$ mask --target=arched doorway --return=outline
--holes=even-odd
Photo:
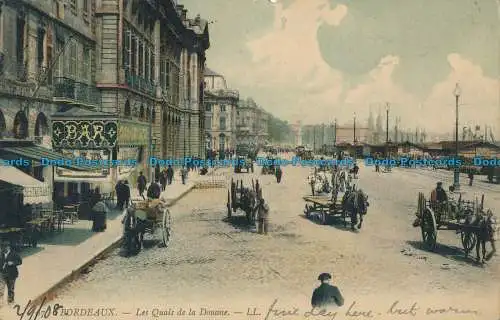
[[[130,117],[131,115],[131,109],[129,100],[128,99],[125,103],[124,111],[124,115],[127,117]]]
[[[28,120],[24,112],[20,111],[15,115],[14,122],[13,132],[14,138],[19,139],[24,139],[28,137]]]
[[[5,136],[6,132],[6,122],[2,111],[0,108],[0,139],[1,139]]]
[[[40,136],[45,136],[49,135],[49,129],[48,122],[46,117],[43,113],[39,113],[36,120],[35,125],[35,136],[39,137]]]

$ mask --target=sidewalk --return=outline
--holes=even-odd
[[[101,233],[94,233],[90,231],[92,222],[84,220],[67,227],[62,233],[51,238],[39,245],[35,253],[23,258],[23,263],[19,268],[19,277],[16,283],[16,303],[24,307],[29,300],[40,301],[45,295],[50,300],[52,291],[78,275],[80,271],[85,269],[94,261],[115,247],[120,241],[123,233],[123,229],[121,221],[124,213],[115,210],[109,214],[106,231]],[[190,178],[185,186],[177,180],[161,194],[171,206],[194,188],[197,178],[197,174],[190,174]],[[30,254],[29,250],[21,253],[24,255]],[[5,318],[0,316],[1,320]]]

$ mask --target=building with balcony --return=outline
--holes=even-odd
[[[46,0],[12,0],[0,2],[0,138],[3,143],[0,151],[3,158],[20,157],[32,159],[30,170],[23,170],[35,178],[51,185],[58,179],[58,174],[53,175],[51,166],[42,167],[39,160],[44,154],[62,158],[58,153],[51,152],[52,144],[51,129],[54,115],[61,109],[70,105],[88,109],[98,109],[100,104],[100,97],[94,81],[96,40],[94,15],[95,9],[95,0],[72,0],[67,2]],[[56,184],[56,188],[63,190],[67,194],[69,188],[78,189],[76,185]],[[74,170],[76,167],[61,165]]]
[[[256,102],[251,98],[247,98],[246,100],[240,100],[237,110],[237,138],[238,144],[261,146],[268,144],[268,123],[270,115],[265,110],[258,106]]]
[[[239,91],[228,89],[226,82],[223,76],[207,68],[205,72],[205,139],[206,149],[212,151],[218,151],[220,155],[222,151],[233,150],[236,148],[236,110],[239,100]]]

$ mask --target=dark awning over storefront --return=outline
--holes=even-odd
[[[8,160],[15,159],[21,157],[23,158],[40,162],[43,166],[42,159],[46,159],[50,161],[57,161],[52,166],[64,168],[71,170],[80,171],[88,171],[95,170],[95,167],[87,166],[83,165],[77,165],[73,160],[66,158],[61,154],[48,149],[33,145],[26,146],[25,145],[21,146],[8,146],[0,148],[0,155],[3,159]]]

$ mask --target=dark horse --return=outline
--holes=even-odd
[[[466,224],[470,224],[476,227],[475,233],[477,238],[476,245],[476,261],[479,263],[484,263],[492,258],[492,256],[496,253],[495,240],[494,233],[495,235],[495,227],[494,229],[495,222],[492,214],[490,210],[485,215],[481,214],[475,215],[470,215],[466,220]],[[490,242],[492,247],[492,251],[486,255],[486,242]],[[480,251],[482,251],[482,255],[481,256]]]
[[[355,231],[355,227],[358,222],[358,215],[359,217],[359,223],[357,226],[358,229],[361,229],[363,220],[363,216],[367,213],[367,210],[369,205],[368,201],[368,196],[360,189],[358,190],[354,190],[344,194],[342,201],[342,205],[344,212],[349,213],[351,221],[351,229]]]
[[[250,225],[255,223],[256,210],[255,209],[257,201],[257,193],[254,191],[248,188],[244,188],[242,192],[241,199],[241,209],[245,212],[247,220]]]

